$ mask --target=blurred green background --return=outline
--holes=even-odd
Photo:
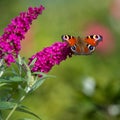
[[[24,100],[24,104],[37,114],[40,115],[43,120],[120,120],[120,67],[120,57],[119,53],[120,47],[120,33],[119,35],[120,27],[120,4],[119,0],[54,0],[0,0],[0,33],[3,34],[3,28],[7,26],[12,18],[18,15],[22,11],[26,11],[29,6],[37,6],[40,4],[44,5],[46,9],[45,10],[32,25],[30,30],[26,36],[26,40],[22,40],[22,49],[21,54],[27,58],[29,58],[33,54],[41,50],[45,47],[50,45],[57,41],[61,41],[61,35],[66,34],[77,36],[79,35],[83,37],[89,34],[95,34],[97,33],[103,35],[103,43],[101,43],[97,50],[93,55],[89,56],[74,56],[62,62],[59,66],[55,66],[48,74],[58,76],[53,79],[49,79],[35,92],[30,95]],[[28,115],[21,113],[17,112],[12,116],[11,120],[16,120],[22,117],[27,117]],[[34,118],[31,115],[30,118]]]

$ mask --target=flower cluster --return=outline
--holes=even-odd
[[[10,21],[12,22],[4,29],[4,33],[1,37],[0,35],[0,59],[4,59],[8,66],[13,62],[15,62],[15,58],[17,58],[20,50],[21,50],[21,46],[20,42],[23,38],[24,40],[25,33],[30,29],[30,25],[31,25],[33,20],[37,18],[39,14],[42,14],[42,12],[44,9],[44,8],[41,4],[41,6],[33,8],[31,7],[29,7],[27,12],[21,12],[20,15]]]
[[[61,64],[59,63],[67,58],[67,56],[71,57],[72,55],[70,48],[71,47],[69,47],[67,42],[57,42],[55,43],[51,46],[45,48],[41,51],[37,53],[30,58],[29,59],[29,65],[36,57],[36,61],[32,69],[31,68],[32,72],[37,72],[35,71],[39,72],[38,71],[47,73],[48,72],[50,71],[52,67],[56,64]]]

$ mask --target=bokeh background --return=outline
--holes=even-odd
[[[42,120],[120,120],[120,55],[120,0],[55,0],[0,0],[0,34],[2,35],[4,29],[13,17],[17,16],[21,11],[26,11],[29,6],[37,6],[43,4],[46,9],[41,16],[39,16],[37,20],[33,22],[31,28],[27,34],[26,39],[22,41],[22,48],[21,55],[26,57],[27,59],[35,53],[52,44],[57,41],[61,41],[61,35],[66,34],[83,37],[90,34],[101,34],[103,37],[103,41],[98,47],[96,51],[93,55],[89,56],[74,56],[62,62],[59,66],[56,66],[47,74],[56,76],[56,78],[51,78],[46,81],[39,89],[30,95],[25,99],[23,104],[29,107],[32,111],[41,116]],[[16,120],[23,117],[35,118],[26,114],[17,112],[12,116],[11,120]]]

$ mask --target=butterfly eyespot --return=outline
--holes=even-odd
[[[73,52],[76,50],[76,46],[72,46],[71,49]]]
[[[91,52],[95,50],[95,47],[91,45],[87,45],[88,48]]]
[[[61,37],[63,38],[61,39],[66,41],[70,39],[70,35],[64,35]]]
[[[100,37],[97,35],[93,35],[94,40],[95,39],[98,39]]]
[[[100,35],[95,35],[92,37],[96,40],[102,40],[102,36]]]

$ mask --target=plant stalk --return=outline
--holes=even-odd
[[[18,103],[15,104],[15,105],[8,115],[5,120],[9,120],[12,115],[18,106],[22,101],[25,97],[27,95],[25,95],[21,97]]]

